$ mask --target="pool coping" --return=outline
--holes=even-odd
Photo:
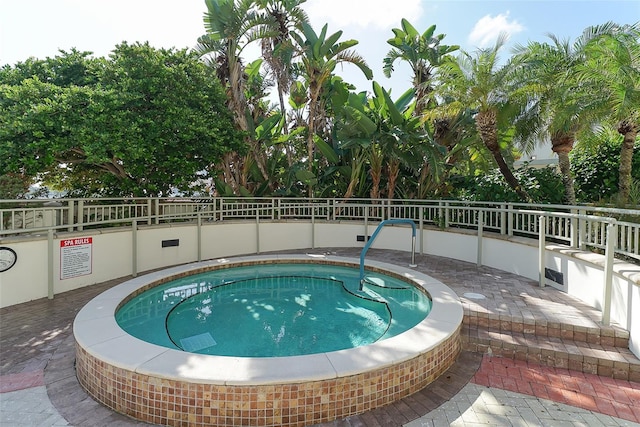
[[[115,367],[158,378],[204,384],[227,385],[262,385],[299,383],[305,381],[327,380],[379,370],[406,361],[433,350],[455,333],[462,323],[463,311],[459,298],[450,288],[434,278],[409,268],[377,261],[366,261],[365,266],[370,269],[379,269],[391,272],[423,288],[433,300],[432,309],[426,318],[412,329],[390,338],[364,346],[351,349],[301,356],[252,358],[193,354],[148,343],[130,335],[119,326],[115,319],[115,313],[121,302],[140,289],[173,276],[198,272],[209,269],[253,263],[266,263],[277,261],[335,263],[358,267],[358,259],[328,255],[281,255],[262,255],[221,258],[173,267],[134,278],[104,292],[93,299],[80,310],[73,322],[73,331],[77,345],[89,354]]]

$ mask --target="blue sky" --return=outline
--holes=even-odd
[[[391,28],[400,27],[400,19],[404,17],[420,32],[435,24],[437,33],[447,34],[442,43],[459,45],[469,53],[480,47],[492,46],[501,31],[509,33],[510,39],[502,54],[505,59],[509,56],[511,47],[517,43],[524,44],[531,40],[548,40],[545,34],[552,33],[563,39],[568,38],[572,41],[581,34],[586,27],[612,21],[622,24],[628,24],[640,21],[640,0],[568,0],[514,0],[510,1],[468,0],[429,1],[425,0],[397,0],[393,1],[379,0],[312,0],[309,10],[313,23],[330,22],[330,29],[344,29],[344,38],[353,38],[361,41],[356,48],[367,60],[374,73],[374,79],[387,88],[392,88],[397,97],[410,85],[410,69],[397,66],[390,80],[382,75],[382,59],[389,50],[386,40],[393,36]],[[354,70],[350,70],[347,80],[356,84],[360,88],[369,89],[370,85]],[[337,15],[329,10],[347,6],[353,9]]]
[[[391,28],[400,26],[401,17],[407,18],[420,32],[435,23],[438,33],[446,34],[444,44],[458,44],[470,52],[479,46],[491,45],[502,30],[511,34],[509,45],[502,55],[509,56],[509,47],[516,43],[526,44],[530,40],[544,40],[546,32],[574,40],[586,27],[612,21],[622,24],[640,22],[640,0],[514,0],[510,1],[468,0],[433,1],[429,0],[309,0],[302,6],[307,10],[314,28],[319,32],[323,24],[328,23],[330,33],[343,29],[342,40],[356,39],[361,42],[355,48],[367,61],[374,72],[374,78],[398,97],[410,84],[409,69],[399,65],[390,80],[382,75],[382,59],[389,50],[386,40],[392,36]],[[39,58],[56,55],[58,49],[68,50],[73,47],[94,52],[98,56],[106,56],[120,41],[148,41],[156,47],[192,47],[204,30],[202,16],[205,10],[204,0],[0,0],[0,64],[14,64],[31,56]],[[362,90],[370,90],[371,84],[361,77],[357,68],[347,65],[338,73]],[[248,51],[258,57],[258,48]]]

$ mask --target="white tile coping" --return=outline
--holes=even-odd
[[[408,360],[434,349],[454,333],[462,323],[463,309],[458,297],[449,287],[429,276],[411,269],[381,262],[366,262],[366,266],[378,268],[400,275],[416,285],[423,287],[432,299],[432,309],[426,318],[413,328],[393,337],[360,347],[318,354],[286,357],[263,357],[251,358],[194,354],[149,343],[129,335],[116,322],[115,313],[118,306],[126,297],[140,288],[165,278],[223,264],[231,265],[269,261],[300,260],[322,263],[323,259],[359,268],[359,260],[345,257],[308,255],[259,255],[216,259],[169,268],[132,279],[106,291],[96,297],[83,307],[74,320],[73,328],[76,343],[91,355],[112,365],[144,375],[173,380],[223,385],[257,385],[294,383],[332,379],[376,370]]]

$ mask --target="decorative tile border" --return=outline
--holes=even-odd
[[[94,357],[78,346],[76,367],[79,381],[94,398],[114,410],[140,420],[160,425],[221,426],[301,426],[334,420],[361,413],[393,402],[420,390],[437,378],[453,364],[460,350],[459,329],[438,347],[413,359],[385,368],[350,376],[307,383],[236,386],[197,383],[157,378],[113,366]]]

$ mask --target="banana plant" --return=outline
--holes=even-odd
[[[301,23],[301,33],[295,32],[291,35],[296,44],[300,59],[298,70],[307,82],[308,94],[308,115],[307,154],[308,170],[312,175],[314,171],[314,155],[316,144],[316,128],[321,115],[324,110],[320,104],[325,84],[330,80],[337,65],[343,63],[351,63],[357,66],[365,75],[368,79],[372,79],[372,72],[362,57],[350,49],[358,43],[355,39],[339,42],[342,30],[327,36],[327,25],[325,24],[318,35],[308,23]],[[309,196],[313,196],[313,185],[309,185]]]
[[[436,25],[429,26],[422,34],[406,19],[401,19],[401,28],[392,29],[394,36],[386,42],[393,47],[383,59],[383,74],[389,78],[394,70],[394,61],[399,60],[405,61],[411,67],[413,74],[413,86],[416,96],[416,115],[422,113],[424,109],[428,107],[429,97],[433,90],[433,81],[435,70],[441,63],[443,58],[450,53],[458,50],[460,46],[441,44],[446,34],[439,34],[435,35]]]
[[[213,67],[225,87],[227,95],[227,104],[234,116],[236,124],[241,131],[249,132],[248,105],[246,97],[245,76],[245,68],[242,62],[242,53],[245,47],[251,43],[273,34],[274,30],[269,17],[255,9],[254,0],[205,0],[207,10],[204,15],[204,25],[207,32],[199,38],[196,50],[203,58],[207,64]],[[222,165],[218,165],[226,182],[238,193],[242,184],[243,175],[247,168],[243,165],[245,158],[233,152],[227,154]],[[254,157],[258,151],[254,141],[248,139]],[[254,158],[258,165],[263,166],[259,158]]]
[[[372,181],[370,198],[379,198],[383,196],[382,181],[386,177],[385,195],[388,199],[394,197],[400,173],[403,168],[410,174],[417,174],[426,160],[434,170],[440,170],[442,156],[429,134],[423,131],[419,118],[413,116],[413,108],[415,107],[413,90],[409,90],[396,101],[392,101],[389,92],[377,83],[373,81],[373,96],[367,97],[363,94],[351,94],[342,110],[344,120],[337,133],[342,149],[352,149],[361,150],[367,155],[361,159],[368,162],[368,171]]]

